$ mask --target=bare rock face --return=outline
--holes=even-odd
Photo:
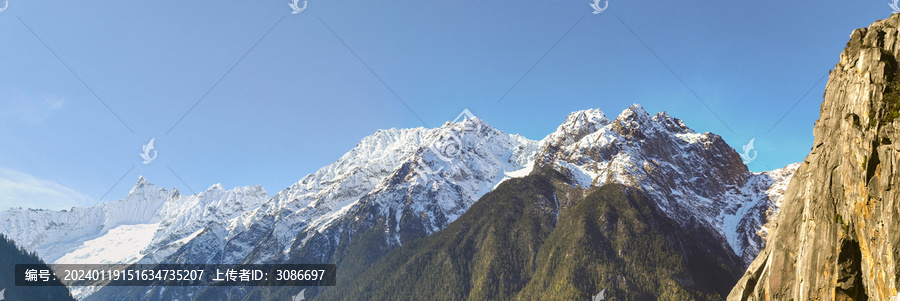
[[[766,247],[755,259],[729,296],[727,300],[900,300],[900,194],[900,118],[900,74],[897,63],[900,58],[900,15],[896,14],[889,18],[875,22],[870,27],[855,30],[829,78],[819,118],[814,127],[815,142],[811,152],[799,168],[786,190],[782,207],[775,225],[767,239]]]

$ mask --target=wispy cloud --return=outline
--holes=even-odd
[[[4,168],[0,168],[0,210],[3,210],[14,207],[33,208],[52,209],[57,210],[70,208],[74,206],[85,206],[90,204],[91,198],[72,189],[58,183],[36,177],[32,175],[9,169]]]
[[[50,94],[30,94],[19,91],[14,91],[8,90],[0,95],[0,105],[3,109],[0,112],[0,116],[7,120],[22,121],[34,124],[44,121],[56,111],[64,107],[66,102],[65,98]]]

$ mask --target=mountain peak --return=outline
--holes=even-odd
[[[461,119],[455,124],[463,124],[469,122],[477,124],[484,123],[486,122],[482,119],[476,116],[472,116],[472,117]]]
[[[570,113],[564,122],[560,126],[560,128],[566,127],[567,128],[584,128],[582,127],[598,128],[608,123],[609,120],[599,107],[594,109],[583,110]]]
[[[677,118],[671,117],[667,112],[663,111],[653,116],[652,119],[670,131],[676,133],[694,133],[694,131],[690,128],[681,120]]]
[[[645,121],[650,120],[650,115],[644,109],[641,105],[637,104],[632,104],[631,106],[621,112],[619,116],[616,117],[616,120],[636,120]]]
[[[673,124],[681,127],[685,127],[683,123],[680,119],[675,118],[671,116],[666,112],[662,111],[663,112],[659,112],[652,117],[652,119],[658,123],[665,125],[669,124]]]
[[[612,130],[618,133],[636,141],[639,141],[644,139],[653,133],[658,132],[662,129],[658,123],[650,117],[643,107],[637,104],[634,104],[621,112],[612,123]]]
[[[461,132],[473,132],[471,131],[481,132],[484,128],[490,129],[494,129],[492,126],[482,119],[474,115],[473,117],[460,120],[456,122],[446,121],[439,129],[446,129],[457,130]]]
[[[134,186],[133,187],[129,192],[129,194],[133,194],[136,192],[145,190],[150,189],[156,189],[155,185],[151,182],[141,175]]]
[[[563,123],[559,126],[555,132],[550,134],[544,139],[545,147],[559,148],[577,141],[583,137],[600,129],[610,123],[609,119],[606,116],[600,109],[590,109],[572,112],[568,115]]]

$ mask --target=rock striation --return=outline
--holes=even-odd
[[[793,177],[785,192],[779,215],[767,238],[766,247],[756,258],[731,292],[727,300],[899,300],[900,277],[900,189],[897,182],[900,178],[900,118],[900,75],[897,63],[900,57],[900,15],[895,15],[854,31],[836,66],[830,74],[818,120],[814,127],[814,146]]]

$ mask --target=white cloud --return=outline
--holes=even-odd
[[[31,175],[13,170],[0,168],[0,211],[13,207],[32,208],[51,209],[55,210],[68,209],[74,206],[89,206],[91,203],[91,198],[72,189],[52,181],[41,179]]]
[[[48,118],[55,112],[61,109],[65,106],[66,100],[63,98],[55,95],[43,93],[30,95],[17,90],[7,90],[0,94],[0,107],[4,108],[0,110],[0,114],[4,119],[28,122],[34,124],[42,122]]]

